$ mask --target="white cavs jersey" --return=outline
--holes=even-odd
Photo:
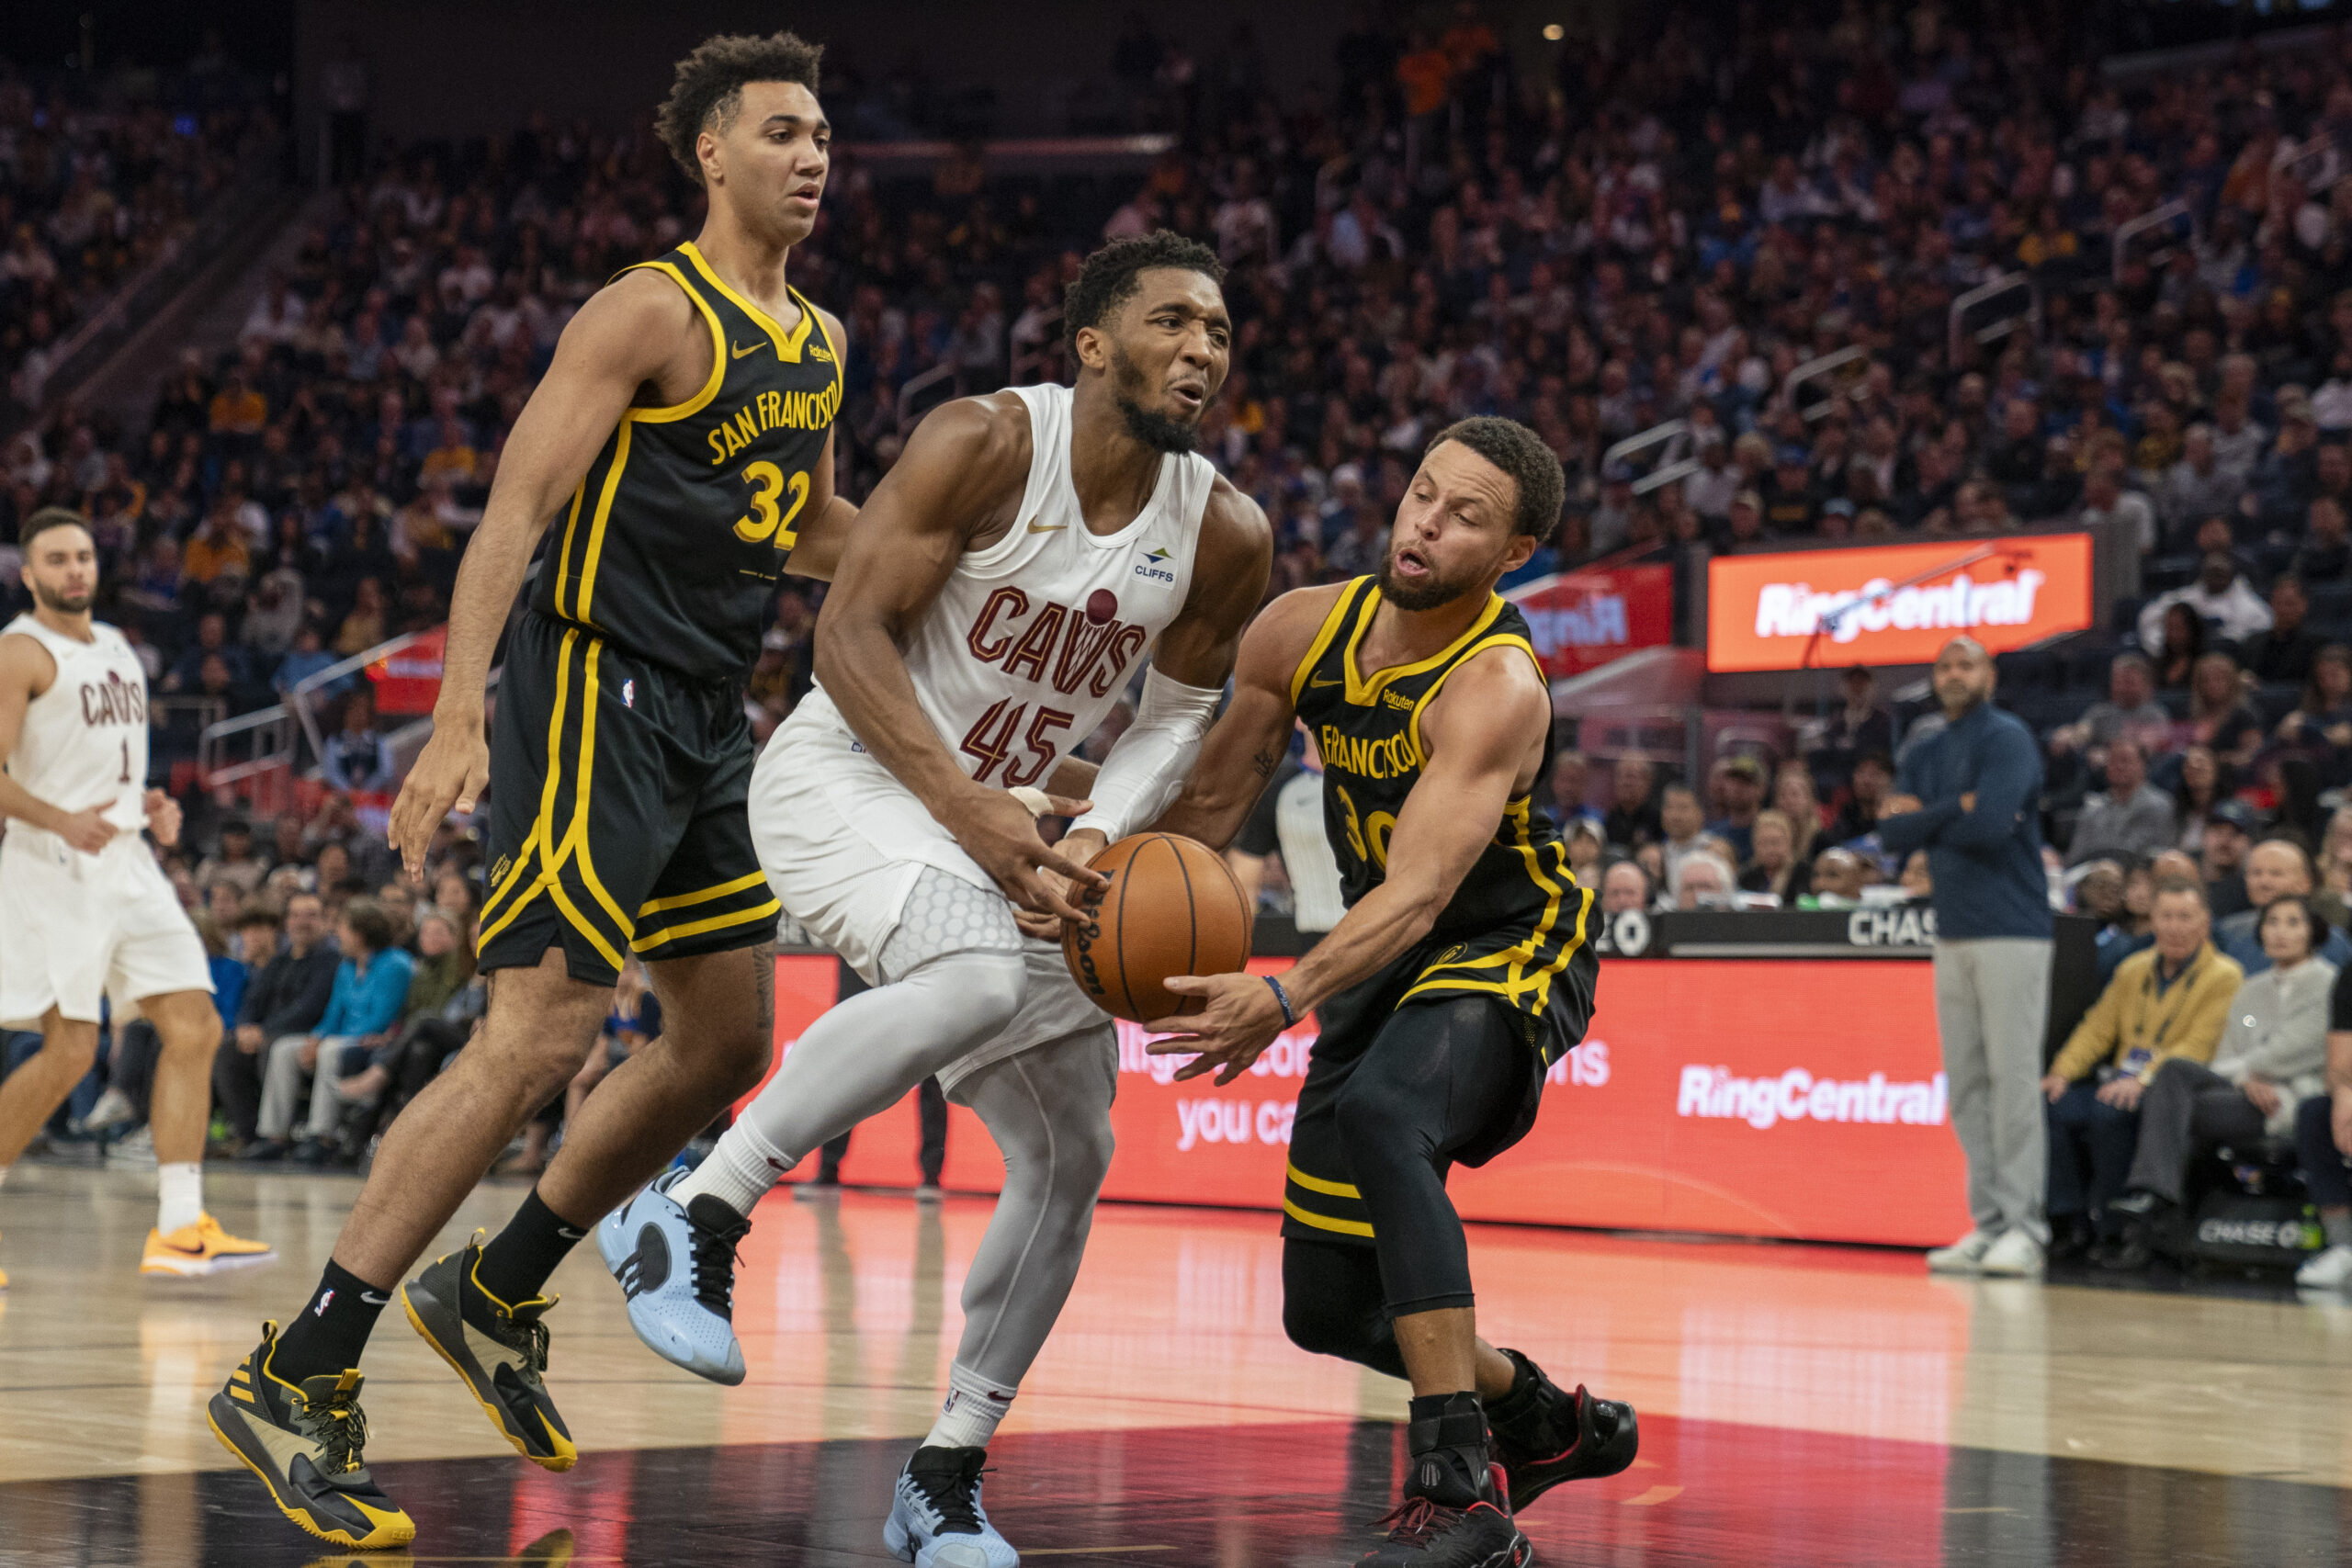
[[[1111,535],[1088,530],[1070,472],[1071,389],[1058,385],[1012,388],[1029,410],[1034,454],[1018,518],[1003,538],[963,556],[901,651],[922,708],[969,777],[992,786],[1042,785],[1061,756],[1091,736],[1184,604],[1189,592],[1202,518],[1216,472],[1198,455],[1165,455],[1154,494],[1129,525]],[[841,724],[837,712],[820,691],[803,707],[819,706]]]
[[[0,1023],[34,1021],[54,1005],[64,1018],[96,1022],[103,992],[129,1001],[178,990],[210,991],[209,967],[200,942],[142,837],[150,717],[144,671],[128,640],[109,625],[95,624],[89,643],[57,632],[27,614],[0,629],[0,636],[24,635],[40,643],[56,663],[55,680],[29,702],[6,770],[16,782],[45,803],[75,812],[104,804],[117,834],[96,856],[77,852],[59,836],[12,819],[0,844]]]
[[[991,787],[1044,786],[1059,759],[1092,734],[1182,607],[1190,589],[1203,516],[1216,474],[1199,455],[1165,455],[1153,495],[1131,523],[1112,535],[1089,531],[1070,473],[1071,389],[1047,386],[1014,388],[1031,419],[1032,459],[1019,513],[1004,537],[964,555],[901,649],[922,710],[968,776]],[[831,699],[816,689],[776,732],[756,770],[751,797],[752,836],[783,908],[868,978],[916,875],[925,864],[992,890],[995,885],[912,795],[860,745]]]
[[[43,801],[75,812],[112,799],[107,817],[121,833],[136,835],[143,826],[149,734],[148,698],[144,671],[129,641],[113,626],[94,622],[92,641],[86,643],[55,631],[28,613],[0,629],[0,635],[25,635],[40,642],[56,662],[56,676],[50,688],[28,704],[15,749],[6,761],[6,773],[19,784]],[[11,824],[12,835],[28,825]]]

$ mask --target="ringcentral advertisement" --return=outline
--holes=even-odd
[[[1721,673],[1930,662],[1951,637],[1965,631],[1996,654],[2092,626],[2093,537],[2076,533],[1719,557],[1708,562],[1706,667]]]
[[[1540,1119],[1526,1140],[1485,1168],[1454,1170],[1448,1188],[1466,1219],[1916,1246],[1941,1245],[1968,1229],[1963,1175],[1935,1031],[1931,968],[1926,961],[1608,960],[1601,969],[1599,1010],[1585,1043],[1552,1070]],[[1182,1058],[1151,1056],[1140,1028],[1121,1022],[1116,1154],[1104,1191],[1109,1199],[1278,1210],[1291,1127],[1315,1032],[1311,1019],[1282,1037],[1230,1088],[1173,1079]],[[842,1171],[847,1183],[910,1187],[916,1179],[918,1126],[912,1098],[858,1129]],[[776,1032],[780,1054],[834,998],[833,959],[779,956]],[[1002,1169],[993,1144],[972,1113],[952,1106],[944,1184],[953,1191],[996,1191]],[[1290,960],[1254,960],[1253,972],[1280,972]],[[812,1158],[792,1179],[813,1175]]]

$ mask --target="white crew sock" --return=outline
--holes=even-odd
[[[196,1225],[202,1214],[202,1184],[200,1162],[160,1164],[157,1168],[159,1205],[156,1230],[167,1236],[182,1227]]]
[[[670,1195],[683,1209],[702,1194],[716,1197],[741,1216],[749,1216],[754,1205],[797,1161],[773,1145],[749,1120],[739,1120],[720,1139],[701,1164],[670,1190]]]
[[[923,1446],[953,1448],[986,1447],[1009,1410],[1017,1390],[1003,1389],[979,1377],[958,1362],[950,1366],[949,1393]]]

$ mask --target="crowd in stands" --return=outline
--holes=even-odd
[[[2159,891],[2188,881],[2219,921],[2211,973],[2261,974],[2278,902],[2305,897],[2325,964],[2352,896],[2352,816],[2328,813],[2352,769],[2352,39],[2130,77],[2103,73],[2037,6],[1846,3],[1800,8],[1657,6],[1623,39],[1560,49],[1544,83],[1468,3],[1426,32],[1359,22],[1338,42],[1336,89],[1284,87],[1244,29],[1204,52],[1130,26],[1108,77],[1182,140],[1140,174],[1012,175],[967,147],[916,177],[841,148],[817,235],[792,258],[794,284],[847,323],[842,489],[860,498],[898,458],[910,418],[942,397],[1064,374],[1057,301],[1080,255],[1104,238],[1170,227],[1217,246],[1238,328],[1231,377],[1202,429],[1203,448],[1276,525],[1275,591],[1373,570],[1419,451],[1444,423],[1478,412],[1525,419],[1563,458],[1569,503],[1527,577],[1601,557],[1672,562],[1680,590],[1707,553],[1786,540],[1984,535],[2055,520],[2120,525],[2141,547],[2147,594],[2073,649],[2004,658],[2001,697],[2043,735],[2052,898],[2101,918],[2106,967],[2159,946]],[[643,126],[557,125],[535,115],[504,138],[394,148],[341,189],[227,352],[179,363],[138,432],[53,408],[0,459],[0,545],[32,505],[62,501],[93,517],[110,584],[102,612],[134,635],[159,689],[245,713],[388,636],[435,626],[509,429],[573,309],[615,271],[693,234],[700,201]],[[1858,670],[1801,748],[1714,757],[1692,778],[1644,759],[1563,753],[1546,787],[1605,910],[1858,904],[1927,896],[1926,856],[1890,856],[1874,834],[1906,746],[1932,728]],[[255,994],[278,1000],[296,949],[343,953],[319,1005],[338,1033],[238,1020],[253,1143],[309,1150],[388,1100],[464,1019],[465,875],[442,876],[452,946],[401,903],[352,803],[390,784],[395,762],[356,682],[326,723],[324,819],[276,825],[277,866],[329,902],[299,923],[283,884],[254,912],[187,869],[233,963],[277,920]],[[786,582],[745,694],[763,733],[806,689],[816,591]],[[2036,309],[2005,332],[1951,331],[1955,299],[2011,274],[2030,280]],[[859,84],[845,128],[886,134],[903,93]],[[1636,466],[1607,457],[1624,438],[1679,419],[1687,431]],[[2188,216],[2118,248],[2121,227],[2176,199]],[[1860,359],[1795,393],[1792,370],[1849,347]],[[208,853],[224,807],[203,801],[190,820]],[[1680,478],[1651,485],[1649,458],[1689,462]]]

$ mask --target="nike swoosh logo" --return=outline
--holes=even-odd
[[[730,344],[732,357],[739,360],[768,345],[763,341],[755,341],[752,345],[746,346]]]
[[[183,1247],[170,1242],[166,1239],[158,1242],[163,1250],[187,1257],[201,1257],[205,1250],[201,1244],[195,1247]]]
[[[1027,526],[1025,531],[1030,534],[1040,534],[1067,530],[1068,525],[1046,525],[1037,522],[1032,522]]]
[[[388,1304],[389,1296],[363,1291],[360,1297],[364,1303],[379,1307]]]
[[[1339,679],[1320,677],[1312,677],[1308,683],[1309,687],[1329,687],[1340,685],[1342,683]]]
[[[569,1241],[576,1241],[584,1237],[587,1232],[559,1224],[557,1228],[559,1236]]]

